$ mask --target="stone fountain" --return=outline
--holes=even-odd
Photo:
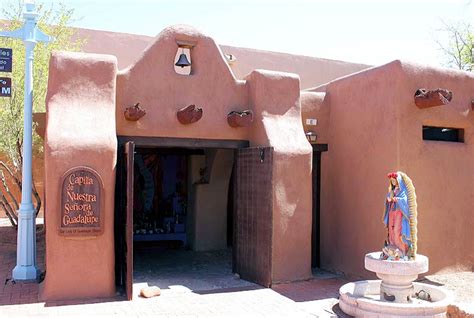
[[[370,253],[365,256],[365,268],[375,273],[380,280],[369,280],[347,283],[340,288],[339,307],[347,314],[358,317],[445,317],[447,308],[452,299],[452,295],[448,292],[437,286],[415,282],[419,274],[426,273],[429,268],[429,261],[427,257],[416,253],[417,247],[417,209],[415,189],[411,180],[405,173],[399,171],[388,175],[390,181],[389,192],[387,196],[384,218],[384,222],[387,229],[387,238],[383,251]]]

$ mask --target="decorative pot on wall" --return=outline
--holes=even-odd
[[[440,88],[432,90],[421,88],[416,91],[414,97],[416,106],[423,109],[424,108],[446,105],[451,101],[453,96],[452,92],[446,89],[442,89]]]
[[[181,109],[177,112],[177,118],[180,123],[185,125],[188,124],[194,123],[200,120],[203,114],[203,112],[202,108],[197,108],[194,104],[188,106]]]
[[[250,126],[253,121],[253,112],[250,110],[245,110],[243,111],[233,111],[228,114],[227,118],[228,124],[232,127],[236,128],[237,127],[246,127]]]
[[[141,118],[146,115],[146,111],[141,107],[140,107],[139,103],[134,104],[136,105],[126,108],[126,109],[124,113],[125,119],[129,121],[137,121]]]

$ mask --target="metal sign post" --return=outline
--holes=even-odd
[[[53,39],[41,31],[37,28],[37,22],[38,14],[33,0],[26,0],[23,13],[24,23],[22,28],[12,31],[6,31],[0,32],[0,36],[9,37],[23,40],[26,49],[25,62],[24,104],[24,124],[23,147],[22,186],[22,191],[21,204],[18,212],[17,261],[16,267],[12,270],[12,278],[15,280],[33,280],[38,278],[38,269],[36,263],[36,217],[34,207],[32,203],[32,111],[33,89],[33,53],[35,45],[39,42],[48,42]]]

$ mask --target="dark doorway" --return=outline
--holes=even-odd
[[[117,288],[120,294],[126,295],[127,299],[131,301],[132,291],[133,259],[133,243],[131,245],[133,232],[133,188],[127,188],[127,184],[132,183],[134,178],[133,173],[135,146],[133,142],[125,142],[119,145],[118,150],[116,174],[115,201],[114,230],[115,264],[115,279]]]
[[[321,256],[320,253],[320,230],[321,226],[320,209],[321,178],[321,158],[322,152],[328,151],[328,146],[324,144],[313,144],[313,153],[312,164],[313,168],[312,173],[312,230],[311,267],[320,267]]]
[[[234,212],[235,214],[234,207],[234,198],[235,170],[235,162],[232,169],[229,185],[229,188],[227,202],[227,246],[232,247],[233,245],[233,232]]]
[[[137,147],[135,153],[135,159],[133,187],[134,194],[133,207],[133,241],[136,246],[157,245],[166,248],[186,247],[188,233],[186,232],[187,218],[188,188],[188,159],[195,154],[203,154],[202,150],[175,148],[149,148]]]
[[[179,184],[180,174],[186,174],[186,169],[169,169],[175,180],[173,184],[178,191],[165,191],[156,187],[152,195],[146,180],[151,178],[138,167],[145,164],[148,170],[157,170],[153,178],[163,178],[164,169],[155,168],[157,161],[163,166],[163,158],[167,158],[171,166],[182,166],[189,155],[203,152],[208,153],[218,149],[234,149],[234,162],[237,167],[239,154],[248,146],[248,141],[232,140],[212,140],[169,138],[125,137],[119,137],[119,148],[117,169],[115,230],[116,272],[116,286],[131,300],[133,287],[133,247],[138,248],[137,255],[148,255],[141,252],[137,242],[133,240],[133,236],[148,240],[151,236],[170,236],[169,242],[182,249],[186,246],[187,236],[185,214],[180,212],[166,215],[166,210],[176,210],[174,206],[180,199],[174,200],[177,192],[184,196],[188,191],[185,186]],[[253,183],[247,174],[240,176],[233,168],[228,197],[231,205],[227,204],[227,214],[231,214],[231,225],[227,221],[227,228],[231,227],[232,238],[227,237],[227,242],[230,246],[243,239],[244,234],[248,240],[254,239],[256,245],[260,244],[257,250],[271,251],[271,237],[268,238],[266,247],[256,240],[257,226],[261,226],[265,223],[271,225],[271,216],[266,220],[255,221],[252,228],[246,228],[246,225],[240,225],[240,234],[235,230],[240,224],[238,220],[244,220],[245,214],[253,212],[241,203],[250,200],[250,195],[244,196],[249,191],[265,193],[247,189]],[[269,270],[265,262],[261,264],[241,255],[251,255],[251,250],[256,250],[256,246],[249,244],[242,244],[238,247],[241,254],[237,255],[237,249],[232,247],[232,267],[237,269],[242,278],[267,285],[267,280],[258,280],[263,275],[258,273],[257,278],[249,274],[255,272]],[[271,171],[271,152],[258,149],[254,151],[253,162],[258,163],[266,162]],[[155,216],[145,212],[152,202],[160,207],[164,214],[159,213]],[[257,254],[269,256],[266,260],[270,261],[270,252]],[[233,196],[238,193],[243,200],[238,200]],[[207,172],[203,171],[203,182],[205,182]],[[259,203],[259,197],[255,195],[251,197]],[[271,233],[271,231],[261,230],[257,233]],[[141,264],[149,259],[145,257],[141,259]],[[254,181],[258,178],[258,174],[253,174]],[[157,242],[141,242],[145,244],[154,244]],[[244,186],[238,187],[238,179]],[[165,255],[175,255],[175,252],[169,252]],[[255,203],[252,208],[259,209]]]

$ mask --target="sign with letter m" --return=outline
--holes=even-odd
[[[11,78],[6,78],[0,77],[0,97],[11,97]]]

